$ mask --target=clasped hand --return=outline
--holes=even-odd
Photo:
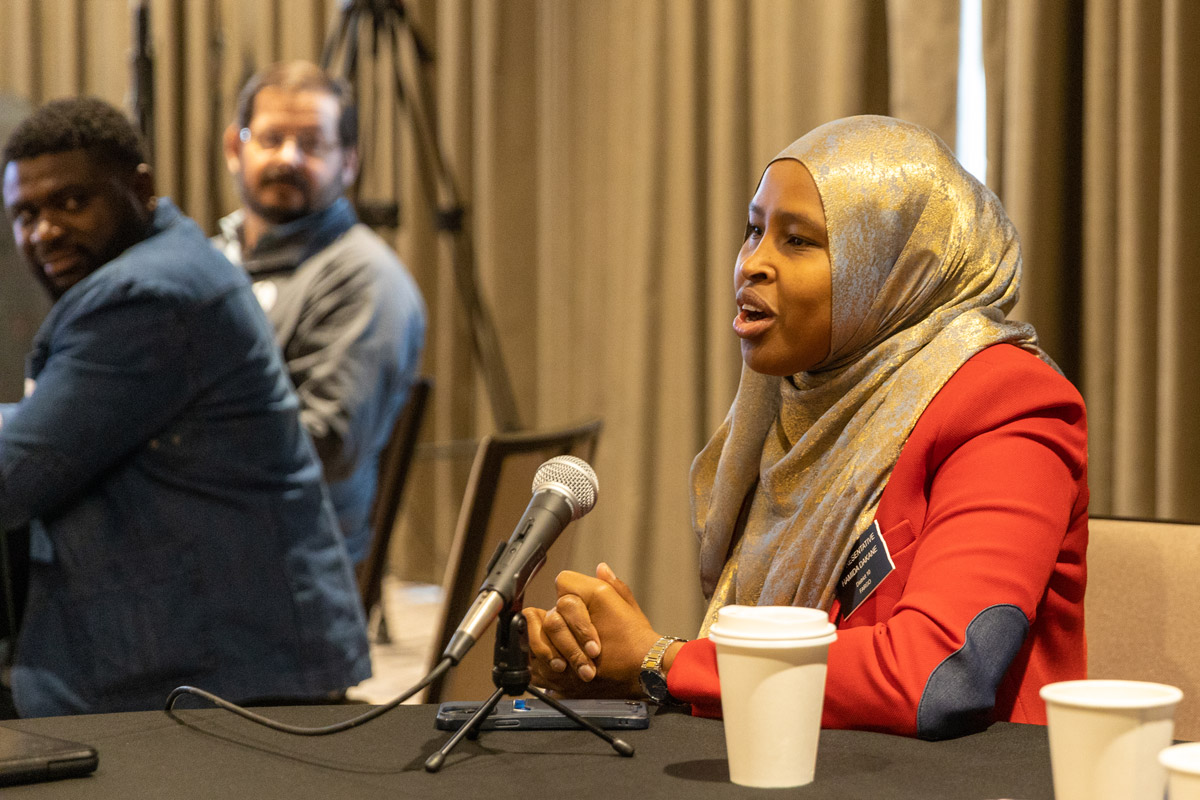
[[[642,696],[639,678],[643,658],[659,638],[628,587],[606,563],[600,563],[594,578],[577,572],[565,571],[556,577],[557,601],[552,609],[526,608],[523,612],[527,620],[533,684],[552,690],[563,697],[633,698]]]

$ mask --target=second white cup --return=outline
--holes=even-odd
[[[795,607],[731,605],[721,608],[709,635],[716,647],[727,750],[731,781],[740,785],[766,788],[800,786],[813,781],[823,703],[828,647],[836,638],[836,629],[822,610]]]
[[[1178,688],[1162,684],[1134,681],[1108,680],[1079,680],[1048,684],[1039,691],[1046,704],[1052,773],[1056,800],[1162,800],[1167,775],[1158,760],[1158,753],[1172,743],[1174,712],[1183,695]]]
[[[1200,742],[1191,742],[1168,747],[1159,754],[1159,763],[1167,769],[1167,797],[1171,800],[1200,800]]]

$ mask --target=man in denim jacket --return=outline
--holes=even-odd
[[[26,396],[18,405],[0,406],[0,527],[30,526],[30,587],[12,675],[14,701],[23,717],[159,708],[172,687],[189,683],[238,701],[328,697],[370,674],[364,627],[347,556],[323,485],[313,448],[298,419],[298,404],[273,343],[272,332],[243,273],[212,249],[199,229],[166,199],[157,199],[136,135],[119,111],[100,101],[71,99],[49,103],[19,126],[4,149],[4,200],[20,250],[55,301],[29,357]]]

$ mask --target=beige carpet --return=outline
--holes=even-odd
[[[379,705],[394,699],[419,681],[427,668],[442,602],[441,586],[404,582],[385,576],[383,586],[383,610],[389,642],[378,642],[378,619],[371,620],[370,629],[372,633],[371,654],[373,677],[347,691],[347,697],[352,700]],[[405,702],[418,704],[423,698],[419,695]]]

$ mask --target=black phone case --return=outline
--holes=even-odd
[[[92,746],[0,726],[0,785],[7,785],[43,781],[89,774],[98,767],[98,753]]]
[[[479,730],[547,730],[582,729],[574,721],[537,699],[518,698],[514,700],[502,700],[479,726]],[[603,729],[643,729],[649,727],[649,712],[645,701],[619,700],[567,700],[561,701],[585,719]],[[439,704],[435,727],[442,730],[456,730],[468,721],[483,703],[452,701]]]

